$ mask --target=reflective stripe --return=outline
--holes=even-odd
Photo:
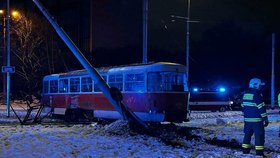
[[[243,101],[242,106],[257,106],[256,103],[248,102],[244,102]]]
[[[264,146],[255,146],[255,149],[258,150],[264,150]]]
[[[261,115],[262,117],[266,117],[267,115],[267,113],[262,113]]]
[[[253,100],[253,98],[254,94],[244,94],[243,99],[246,100]]]
[[[259,109],[265,106],[265,103],[263,101],[262,103],[257,105],[258,109]]]
[[[250,148],[252,146],[249,144],[242,144],[242,148]]]
[[[280,92],[278,95],[278,105],[280,108]]]
[[[259,122],[263,120],[260,118],[244,118],[244,121],[247,122]]]

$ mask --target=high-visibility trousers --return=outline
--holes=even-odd
[[[263,153],[264,147],[265,138],[265,134],[263,122],[245,122],[244,125],[244,133],[245,133],[242,146],[244,148],[248,148],[246,149],[250,150],[250,146],[251,138],[254,133],[255,137],[255,148],[257,153]]]

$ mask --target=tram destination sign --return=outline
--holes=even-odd
[[[2,73],[15,73],[15,66],[2,66]]]

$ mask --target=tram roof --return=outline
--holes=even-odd
[[[111,74],[112,73],[116,73],[134,71],[140,72],[153,71],[159,71],[163,70],[168,71],[168,70],[173,68],[174,70],[174,66],[176,67],[179,72],[185,72],[185,66],[181,64],[168,62],[153,62],[145,64],[141,63],[138,63],[126,65],[117,66],[103,67],[97,68],[97,71],[102,74],[107,73]],[[45,79],[56,79],[60,76],[61,77],[80,75],[86,75],[88,74],[86,70],[84,69],[80,70],[76,70],[68,72],[55,74],[45,76]]]

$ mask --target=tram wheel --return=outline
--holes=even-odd
[[[93,111],[89,110],[90,111],[85,111],[83,112],[83,116],[84,118],[90,120],[88,121],[93,121],[94,119]]]
[[[78,120],[78,118],[77,114],[74,109],[67,109],[65,113],[65,121],[70,122],[74,122]]]
[[[225,112],[226,110],[227,109],[223,106],[221,107],[220,107],[219,111],[221,112]]]

